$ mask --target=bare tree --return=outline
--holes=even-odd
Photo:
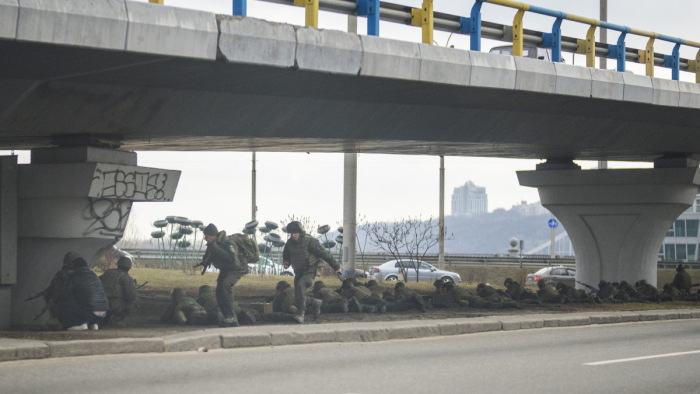
[[[356,226],[356,237],[357,251],[359,252],[362,263],[363,270],[367,271],[366,270],[365,254],[367,249],[367,244],[369,240],[370,224],[366,220],[366,216],[362,215],[357,215],[359,216],[359,220]],[[360,235],[362,232],[362,238]]]
[[[371,244],[392,255],[395,259],[407,262],[414,261],[412,268],[416,270],[416,278],[419,282],[420,265],[416,262],[423,259],[430,249],[438,243],[439,226],[431,216],[427,221],[418,216],[391,223],[383,222],[369,225],[369,239]],[[400,270],[404,281],[407,281],[407,272],[405,268]]]

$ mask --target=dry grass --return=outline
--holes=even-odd
[[[168,292],[175,287],[180,287],[186,290],[188,294],[197,294],[197,289],[202,285],[216,286],[217,273],[208,272],[201,276],[198,270],[170,270],[154,268],[135,268],[130,271],[131,276],[140,284],[148,281],[145,289],[162,292]],[[503,280],[508,277],[524,284],[526,274],[535,271],[535,269],[494,267],[470,267],[454,269],[454,271],[459,273],[464,282],[460,285],[474,289],[478,283],[483,282],[488,283],[497,288],[503,288]],[[243,277],[236,286],[236,294],[245,297],[271,297],[274,293],[274,289],[278,281],[283,280],[293,284],[293,276],[256,275],[250,274]],[[675,273],[675,268],[659,269],[658,276],[659,288],[665,283],[671,282]],[[408,282],[407,286],[422,293],[431,293],[434,289],[431,282]],[[325,276],[318,278],[333,288],[338,288],[342,284],[336,276]],[[700,271],[689,270],[694,283],[700,283]],[[394,282],[380,282],[380,286],[384,287],[388,290],[393,289]]]

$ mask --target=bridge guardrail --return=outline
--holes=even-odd
[[[523,42],[552,49],[552,61],[561,62],[561,51],[586,54],[586,67],[595,67],[595,57],[604,56],[617,60],[617,70],[624,73],[627,60],[646,65],[646,76],[654,76],[654,65],[672,69],[672,80],[679,80],[679,71],[695,72],[696,83],[700,83],[700,43],[662,34],[607,22],[509,0],[474,0],[469,17],[434,12],[432,0],[423,0],[421,9],[375,0],[263,0],[269,2],[305,8],[305,25],[318,28],[318,11],[321,10],[367,17],[367,35],[379,36],[379,20],[422,27],[423,43],[433,45],[433,29],[442,31],[470,35],[470,50],[481,51],[481,37],[503,41],[513,41],[513,55],[522,56]],[[480,9],[484,3],[516,9],[512,27],[482,21]],[[540,32],[524,29],[523,18],[526,11],[554,18],[551,32]],[[585,39],[561,37],[561,24],[564,20],[590,25]],[[599,27],[620,32],[616,44],[599,43],[595,41],[595,31]],[[625,42],[627,33],[648,38],[646,49],[627,48]],[[670,55],[655,53],[653,45],[656,39],[675,44]],[[232,15],[247,16],[247,0],[232,0]],[[678,55],[681,45],[699,48],[695,59],[683,59]],[[164,5],[164,0],[148,0],[152,3]]]

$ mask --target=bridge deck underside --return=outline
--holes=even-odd
[[[127,150],[224,150],[358,152],[525,158],[566,158],[624,160],[650,160],[663,155],[700,155],[700,112],[693,109],[513,90],[460,86],[393,79],[340,75],[261,66],[59,46],[0,40],[0,145],[1,149],[19,149],[51,145],[53,135],[89,134],[122,141]]]

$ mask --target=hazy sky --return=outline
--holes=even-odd
[[[136,225],[143,235],[151,232],[150,223],[169,215],[177,215],[214,223],[230,232],[239,230],[251,217],[251,152],[138,152],[138,163],[143,166],[183,170],[174,203],[135,203],[129,225]],[[343,210],[343,154],[271,153],[257,152],[257,217],[260,222],[284,220],[288,215],[307,216],[318,224],[329,224],[334,227],[342,223]],[[410,216],[437,217],[439,204],[439,157],[360,154],[358,158],[358,189],[357,212],[370,220],[390,220]],[[489,199],[489,210],[508,208],[523,201],[534,202],[539,199],[536,190],[518,186],[515,170],[533,170],[538,161],[455,157],[446,157],[445,213],[449,216],[452,190],[470,180],[486,189]],[[700,42],[696,24],[700,9],[700,2],[689,0],[608,0],[608,22]],[[304,8],[285,6],[258,1],[248,1],[248,16],[300,25],[304,24]],[[591,18],[599,18],[599,0],[533,0],[526,3]],[[226,14],[231,12],[231,0],[165,0],[166,5],[197,9]],[[419,28],[381,22],[380,37],[420,42],[422,33]],[[487,4],[482,6],[482,21],[511,24],[516,10]],[[435,11],[469,16],[473,1],[434,1]],[[346,30],[347,15],[320,12],[319,27],[325,29]],[[438,46],[453,45],[459,49],[469,49],[469,36],[451,35],[435,31],[434,38]],[[554,18],[525,13],[524,28],[549,32]],[[562,25],[562,35],[584,38],[589,26],[566,21]],[[644,48],[648,39],[627,35],[628,47]],[[585,57],[564,53],[564,60],[569,64],[585,64]],[[656,40],[655,51],[671,54],[672,45]],[[681,57],[695,58],[697,49],[681,47]],[[505,43],[483,40],[482,51]],[[656,77],[670,78],[670,71],[656,68]],[[358,20],[358,33],[367,34],[364,18]],[[639,74],[645,74],[642,67],[628,63],[628,68]],[[619,33],[610,31],[607,42],[616,42]],[[693,74],[681,72],[681,80],[694,81]],[[421,7],[419,1],[396,1],[414,7]],[[593,168],[597,163],[582,163],[584,168]],[[616,62],[608,60],[608,68],[615,68]]]

